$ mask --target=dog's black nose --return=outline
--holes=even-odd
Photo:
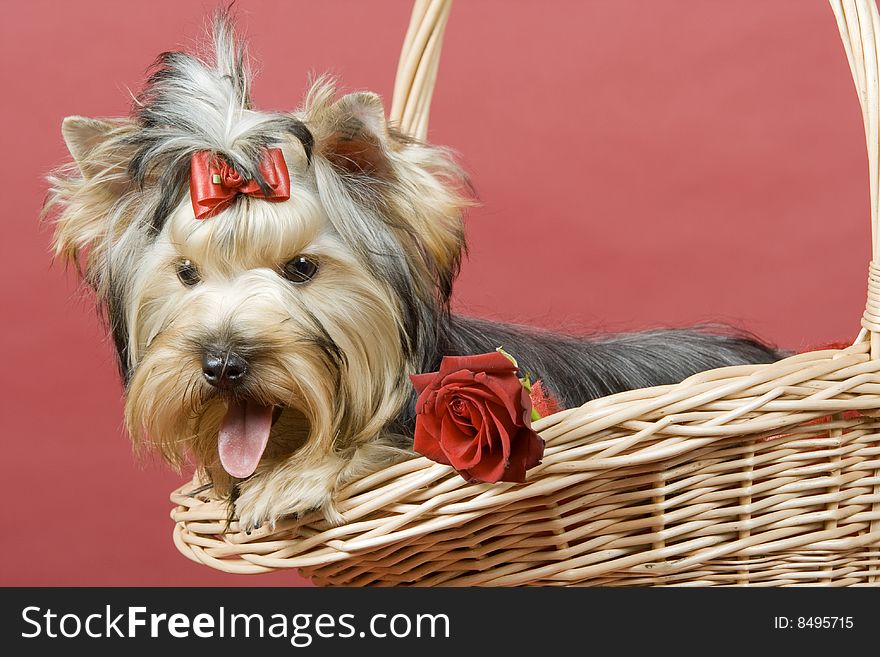
[[[206,381],[217,388],[224,389],[235,387],[243,381],[248,369],[247,361],[242,357],[231,350],[213,349],[204,349],[202,360],[203,374]]]

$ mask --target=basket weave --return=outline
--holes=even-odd
[[[529,472],[526,484],[468,484],[449,467],[417,457],[352,483],[340,493],[338,506],[346,522],[332,528],[318,515],[245,534],[226,522],[228,508],[205,488],[199,475],[172,494],[175,544],[189,558],[229,573],[256,573],[295,567],[319,585],[757,585],[877,585],[880,581],[880,275],[878,248],[878,13],[873,0],[831,0],[864,113],[869,157],[873,251],[863,328],[852,348],[804,353],[770,365],[731,367],[701,373],[679,384],[622,393],[544,418],[534,425],[547,443],[543,463]],[[407,132],[424,137],[442,35],[451,3],[444,0],[417,0],[397,75],[392,115]]]

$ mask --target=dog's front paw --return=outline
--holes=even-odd
[[[323,478],[300,472],[295,473],[282,466],[256,475],[240,484],[240,493],[235,502],[235,510],[240,530],[249,532],[267,525],[273,531],[277,522],[286,517],[301,517],[315,511],[321,511],[326,519],[333,524],[341,524],[342,518],[333,505],[332,495],[335,479]]]

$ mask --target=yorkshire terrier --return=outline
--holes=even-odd
[[[251,107],[247,57],[228,16],[220,12],[213,22],[213,52],[203,58],[177,51],[161,54],[129,118],[101,120],[70,116],[63,121],[62,134],[74,161],[52,175],[45,211],[56,218],[55,255],[79,268],[107,317],[126,391],[125,421],[134,443],[152,446],[177,466],[189,455],[231,501],[242,530],[318,509],[338,523],[333,494],[350,480],[399,460],[412,444],[415,396],[407,375],[437,370],[442,356],[484,353],[502,345],[566,408],[624,390],[677,382],[697,372],[721,366],[774,361],[780,353],[743,333],[704,328],[576,337],[451,314],[450,296],[464,249],[463,211],[473,202],[467,179],[448,150],[406,136],[387,122],[380,97],[367,91],[337,97],[331,79],[315,81],[298,112],[264,112]]]

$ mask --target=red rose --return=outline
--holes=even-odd
[[[486,482],[524,482],[526,470],[538,464],[543,454],[544,442],[531,427],[531,398],[516,375],[517,367],[506,357],[497,351],[481,355],[443,358],[439,372],[414,375],[410,377],[419,395],[416,406],[414,450],[435,461],[452,466],[467,479]]]

